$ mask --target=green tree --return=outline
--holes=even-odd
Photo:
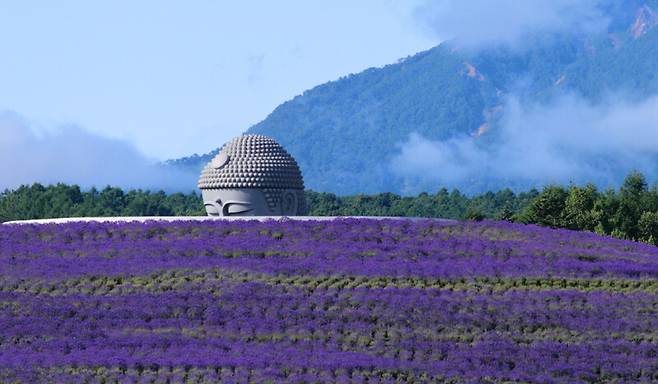
[[[651,212],[647,211],[642,213],[638,222],[639,239],[646,242],[656,245],[658,241],[658,212]]]
[[[615,228],[622,233],[629,239],[637,239],[639,236],[638,222],[643,211],[643,201],[647,195],[648,187],[645,177],[640,172],[631,172],[626,178],[620,189],[619,196],[619,204],[614,217]]]
[[[463,217],[463,219],[468,220],[476,221],[480,221],[484,220],[485,217],[483,213],[478,209],[474,207],[469,207]]]
[[[596,221],[595,233],[610,235],[615,228],[614,218],[619,206],[619,199],[616,191],[612,189],[608,189],[604,193],[600,193],[597,200],[595,201],[593,209],[593,216]]]
[[[541,193],[533,200],[520,217],[521,222],[532,223],[547,226],[556,227],[560,227],[564,225],[562,218],[566,200],[568,194],[563,187],[555,185],[549,185],[543,189]]]
[[[99,202],[102,208],[103,216],[119,216],[125,205],[125,198],[123,190],[119,188],[107,186],[100,192],[99,197]]]
[[[513,211],[510,209],[505,207],[499,211],[494,218],[498,220],[507,221],[513,222],[515,219],[515,215]]]
[[[586,230],[593,231],[598,223],[594,211],[594,205],[599,196],[596,188],[593,184],[589,184],[585,187],[571,186],[565,201],[565,206],[563,212],[563,223],[566,228],[580,230]]]

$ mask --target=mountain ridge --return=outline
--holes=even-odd
[[[512,95],[527,104],[548,102],[561,94],[576,94],[593,103],[601,102],[610,94],[623,94],[632,100],[642,100],[658,92],[658,33],[655,1],[632,1],[633,7],[609,6],[615,7],[608,32],[594,36],[558,34],[535,36],[532,45],[523,49],[499,46],[473,51],[464,50],[454,42],[445,42],[435,47],[382,67],[372,68],[319,85],[281,104],[262,121],[249,128],[246,132],[268,135],[280,142],[298,161],[308,188],[344,194],[371,193],[387,191],[403,193],[404,177],[391,171],[392,163],[412,133],[429,140],[444,141],[456,137],[474,137],[478,146],[495,146],[498,122],[504,113],[507,100]],[[514,186],[514,180],[488,180],[485,174],[468,185],[453,185],[465,191],[479,191]],[[211,158],[210,154],[167,162],[171,165],[198,169]]]

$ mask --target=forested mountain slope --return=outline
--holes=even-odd
[[[248,133],[264,134],[275,138],[298,160],[308,187],[315,190],[347,194],[388,191],[404,193],[402,176],[392,170],[401,159],[398,155],[412,133],[429,140],[443,141],[453,137],[471,137],[476,146],[497,146],[497,127],[510,96],[524,104],[545,103],[561,95],[577,95],[595,104],[610,95],[622,95],[629,100],[642,100],[658,92],[658,6],[655,1],[632,0],[609,6],[610,22],[607,32],[594,35],[562,34],[531,36],[523,47],[499,46],[477,51],[462,49],[457,42],[448,42],[381,68],[373,68],[320,85],[280,105],[264,120],[248,129]],[[466,191],[506,188],[510,182],[481,175],[477,185],[451,185]],[[211,155],[176,160],[173,164],[199,168]]]

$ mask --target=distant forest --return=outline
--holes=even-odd
[[[658,188],[654,185],[651,189],[642,173],[634,172],[628,175],[620,188],[601,191],[591,184],[583,186],[572,185],[567,187],[552,184],[539,191],[535,189],[517,194],[508,189],[468,197],[457,190],[449,191],[443,188],[434,194],[423,193],[414,197],[404,197],[391,193],[342,197],[331,193],[305,192],[310,216],[375,216],[430,217],[469,220],[495,219],[577,230],[585,230],[616,237],[658,244]],[[133,190],[125,192],[121,189],[109,186],[101,190],[93,189],[84,192],[78,185],[59,184],[47,186],[34,184],[13,190],[6,190],[0,194],[0,222],[13,220],[93,216],[188,216],[205,215],[200,194],[193,192],[186,194]]]

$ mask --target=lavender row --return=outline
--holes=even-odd
[[[538,373],[559,378],[573,375],[649,378],[658,368],[655,356],[658,340],[655,310],[656,297],[652,295],[591,294],[580,292],[516,292],[503,295],[476,295],[467,292],[439,293],[417,290],[331,290],[309,297],[303,292],[280,292],[264,285],[247,282],[227,289],[220,297],[189,292],[164,294],[99,297],[71,296],[56,298],[45,296],[36,298],[21,294],[3,294],[2,302],[11,303],[2,319],[4,332],[0,357],[1,366],[17,369],[31,364],[39,367],[76,366],[130,367],[151,365],[168,366],[271,368],[276,370],[310,368],[324,370],[373,368],[466,378],[477,372],[487,371],[490,377],[502,379],[519,378]],[[607,362],[602,365],[586,364],[590,361]]]
[[[226,338],[250,340],[254,338],[313,339],[364,337],[369,342],[373,340],[404,340],[409,339],[429,341],[458,338],[473,341],[492,332],[514,336],[519,342],[541,340],[620,340],[656,342],[658,328],[654,295],[637,295],[591,294],[579,292],[517,292],[500,295],[485,295],[461,292],[435,294],[406,289],[396,290],[330,290],[310,297],[303,292],[282,292],[257,284],[247,284],[228,289],[219,297],[195,293],[179,293],[101,297],[72,296],[56,298],[48,297],[31,298],[20,294],[3,294],[3,340],[52,340],[64,338],[77,329],[90,335],[120,336],[126,333],[148,333],[157,330],[183,333],[189,336],[209,334]],[[401,318],[414,326],[400,324]]]
[[[479,276],[655,279],[658,275],[658,253],[655,247],[567,231],[552,231],[536,227],[505,223],[491,223],[451,225],[440,222],[379,221],[354,219],[327,223],[290,221],[286,222],[252,222],[116,224],[84,223],[44,226],[3,226],[0,230],[0,270],[11,270],[14,277],[53,279],[96,274],[100,269],[106,275],[132,275],[173,268],[225,268],[253,270],[273,274],[342,274],[376,276],[413,276],[429,278],[455,278]]]

